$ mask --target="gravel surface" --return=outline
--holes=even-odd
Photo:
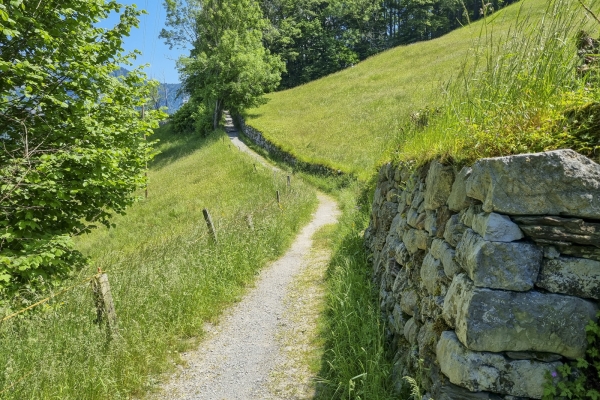
[[[281,336],[282,324],[288,332],[293,321],[287,318],[285,302],[292,291],[294,278],[307,269],[315,259],[311,257],[312,235],[324,225],[336,223],[339,213],[336,202],[323,194],[318,194],[319,206],[310,223],[304,227],[286,254],[261,272],[253,289],[238,303],[227,312],[218,326],[209,329],[206,340],[194,351],[182,354],[185,366],[180,366],[178,372],[164,385],[156,398],[171,399],[209,399],[214,400],[229,399],[267,399],[290,398],[278,390],[273,390],[273,374],[281,370],[281,366],[290,365],[286,353],[277,337]],[[228,134],[239,149],[256,155],[241,142],[229,123]],[[305,379],[300,379],[298,386],[306,385]],[[290,386],[289,377],[286,386]]]

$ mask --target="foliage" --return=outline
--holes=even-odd
[[[202,337],[204,323],[215,323],[225,308],[234,304],[252,284],[261,268],[286,251],[299,229],[307,223],[316,205],[315,191],[297,179],[290,190],[286,190],[285,174],[274,177],[272,169],[259,166],[255,171],[253,159],[227,144],[225,132],[219,131],[205,138],[193,134],[173,136],[168,124],[157,131],[159,155],[151,163],[149,173],[149,198],[130,207],[126,216],[115,216],[116,229],[101,228],[76,239],[77,248],[90,257],[91,263],[70,282],[76,283],[94,274],[99,267],[108,274],[119,325],[119,336],[107,343],[104,328],[93,323],[96,316],[89,285],[83,285],[52,300],[46,309],[37,309],[22,318],[9,319],[0,325],[0,365],[4,366],[0,379],[1,399],[118,399],[141,398],[143,393],[155,389],[161,373],[175,371],[174,363],[183,363],[178,353],[194,348]],[[202,211],[204,207],[210,211],[219,236],[219,246],[211,245]],[[248,228],[245,218],[249,214],[253,215],[254,231]],[[275,202],[275,190],[280,190],[283,210]]]
[[[139,107],[146,103],[150,85],[145,84],[144,74],[137,70],[125,76],[113,76],[119,64],[128,62],[131,56],[122,54],[122,39],[138,22],[139,11],[132,7],[123,7],[115,1],[81,0],[14,0],[0,4],[0,113],[0,259],[0,289],[15,289],[24,283],[35,279],[50,280],[61,278],[81,262],[81,257],[73,250],[71,237],[87,232],[98,224],[109,225],[112,213],[120,214],[134,201],[133,192],[145,184],[143,171],[152,154],[151,143],[144,140],[144,135],[150,135],[161,112],[149,112],[143,120],[139,118]],[[110,13],[122,10],[120,22],[111,30],[96,28],[96,23]]]
[[[206,112],[206,108],[204,104],[195,102],[188,101],[170,117],[170,121],[173,133],[178,134],[188,134],[192,132],[202,135],[204,135],[212,129],[212,122],[210,114]]]
[[[196,38],[189,57],[181,57],[178,63],[184,92],[190,95],[190,103],[204,104],[205,112],[212,116],[213,128],[218,126],[224,109],[228,109],[235,114],[249,107],[256,106],[264,102],[261,96],[267,91],[272,90],[278,85],[281,72],[284,67],[279,58],[270,54],[264,47],[262,41],[266,22],[257,3],[252,0],[208,0],[191,3],[197,5],[197,17],[189,29],[195,29]],[[168,2],[166,7],[176,9],[180,2]],[[176,34],[169,39],[175,40]]]
[[[543,400],[551,400],[559,398],[578,399],[589,399],[596,400],[600,399],[600,327],[597,321],[591,321],[586,327],[588,345],[585,358],[578,359],[577,361],[570,364],[566,363],[556,369],[557,371],[547,374],[544,389]],[[596,316],[600,319],[600,313]]]

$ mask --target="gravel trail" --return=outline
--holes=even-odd
[[[210,329],[206,338],[196,350],[181,355],[186,365],[178,367],[179,371],[163,386],[158,398],[169,399],[199,399],[222,400],[278,399],[278,395],[272,393],[272,373],[282,366],[289,364],[281,344],[277,337],[284,324],[289,332],[285,302],[289,295],[295,278],[309,267],[314,260],[311,256],[313,234],[325,225],[335,223],[339,214],[336,202],[332,198],[318,193],[319,205],[309,224],[304,227],[285,255],[261,271],[254,288],[238,303],[230,309],[222,319],[219,325]],[[229,120],[226,127],[231,140],[240,150],[251,153],[263,160],[240,141]],[[307,383],[298,382],[299,386]]]

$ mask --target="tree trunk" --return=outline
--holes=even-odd
[[[221,117],[222,111],[222,102],[221,98],[216,100],[215,108],[213,116],[213,128],[214,130],[218,129],[218,125]]]

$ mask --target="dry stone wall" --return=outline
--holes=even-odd
[[[460,170],[434,162],[416,169],[406,165],[384,165],[380,171],[374,198],[370,225],[365,234],[365,241],[373,256],[374,279],[380,290],[381,309],[388,322],[388,338],[395,353],[394,378],[399,391],[405,383],[403,376],[419,377],[427,397],[438,400],[461,399],[537,399],[542,397],[544,376],[565,362],[583,356],[586,349],[585,325],[596,317],[600,295],[600,166],[570,149],[550,152],[484,159]]]
[[[337,170],[324,165],[313,163],[305,162],[298,159],[290,153],[284,150],[264,137],[264,135],[257,129],[245,123],[244,119],[237,115],[236,121],[244,135],[256,145],[265,150],[270,154],[279,158],[286,163],[300,170],[318,174],[338,176],[343,174],[342,170]]]

